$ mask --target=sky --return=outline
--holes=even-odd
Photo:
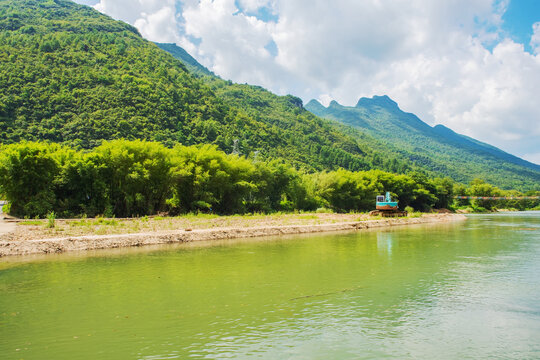
[[[540,0],[230,0],[77,0],[106,14],[136,26],[144,37],[151,41],[176,43],[216,74],[236,82],[263,86],[279,95],[292,94],[300,97],[306,102],[313,98],[326,105],[333,99],[344,105],[354,106],[360,97],[386,94],[396,101],[402,110],[414,113],[430,125],[442,124],[457,132],[488,143],[540,165]]]

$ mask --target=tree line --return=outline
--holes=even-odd
[[[259,160],[253,157],[226,154],[214,145],[177,146],[169,148],[158,142],[113,140],[91,150],[85,151],[54,143],[38,142],[24,142],[1,146],[0,151],[0,195],[10,202],[9,209],[11,214],[20,217],[43,217],[52,212],[61,217],[93,216],[122,217],[140,216],[167,213],[173,215],[192,212],[210,212],[220,214],[237,214],[257,212],[294,211],[313,211],[323,207],[338,212],[373,210],[376,195],[389,191],[399,200],[401,209],[409,206],[416,210],[427,211],[433,208],[448,208],[454,205],[453,196],[462,194],[486,196],[507,195],[511,194],[476,179],[469,187],[455,183],[449,178],[429,178],[422,173],[394,174],[379,170],[360,171],[355,172],[342,169],[307,174],[280,160]],[[494,206],[479,200],[474,206],[488,208]],[[458,205],[468,205],[462,199]],[[513,191],[513,196],[521,194]],[[527,204],[530,208],[536,204]]]

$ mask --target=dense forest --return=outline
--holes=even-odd
[[[305,109],[300,99],[291,95],[278,96],[260,87],[237,84],[220,79],[197,65],[187,53],[169,48],[176,56],[189,60],[186,65],[154,44],[143,39],[135,28],[101,14],[93,9],[65,0],[0,0],[0,144],[0,195],[10,201],[11,213],[18,216],[43,216],[52,211],[62,216],[98,215],[131,216],[167,212],[172,214],[199,211],[229,213],[330,209],[334,211],[370,211],[375,194],[388,190],[400,198],[400,204],[419,210],[452,206],[451,194],[471,193],[471,187],[454,183],[456,177],[430,160],[429,156],[411,158],[410,153],[351,127],[320,118]],[[524,177],[519,189],[538,189],[538,181],[508,169],[506,175]],[[498,194],[504,191],[475,179],[475,185],[487,186],[489,193]],[[479,208],[493,205],[473,203],[460,205]]]
[[[382,168],[395,172],[421,171],[431,176],[448,176],[457,181],[467,183],[478,177],[485,179],[507,189],[540,190],[540,166],[516,157],[489,145],[456,133],[440,124],[432,128],[413,114],[403,112],[396,103],[386,96],[376,96],[371,99],[362,98],[355,107],[345,107],[333,101],[327,108],[316,101],[311,101],[304,107],[314,114],[336,121],[329,124],[335,129],[357,140],[365,149],[369,149],[370,163],[373,168]],[[253,117],[269,122],[284,121],[292,116],[286,110],[279,106],[279,97],[258,86],[236,84],[220,79],[200,64],[183,49],[173,44],[157,44],[183,62],[188,69],[209,85],[216,94],[227,102],[243,109]]]
[[[296,167],[311,170],[344,168],[358,170],[376,167],[392,171],[408,170],[415,167],[390,154],[382,157],[360,141],[333,128],[329,122],[318,118],[303,108],[301,100],[293,96],[278,97],[270,93],[236,85],[223,91],[218,84],[208,84],[189,73],[181,62],[141,37],[135,28],[112,19],[88,7],[64,0],[48,1],[25,0],[17,1],[0,0],[0,141],[5,144],[28,140],[47,140],[86,149],[98,146],[103,140],[120,139],[142,139],[159,141],[170,147],[180,143],[186,145],[205,143],[217,145],[219,149],[230,152],[238,140],[238,151],[244,154],[258,153],[262,158],[285,158]]]
[[[502,196],[520,196],[519,192],[501,190],[480,180],[474,180],[468,187],[455,183],[448,178],[429,178],[417,171],[404,176],[378,170],[352,172],[343,169],[313,173],[298,171],[281,161],[267,161],[224,153],[214,145],[175,146],[172,150],[157,142],[115,140],[106,142],[90,151],[77,150],[60,144],[37,142],[24,142],[3,146],[0,150],[0,192],[9,202],[9,213],[21,217],[43,217],[52,212],[61,217],[88,216],[98,215],[124,217],[149,215],[165,212],[173,215],[191,212],[208,212],[220,214],[284,211],[313,211],[322,208],[338,212],[373,210],[376,195],[389,191],[398,199],[400,208],[427,211],[433,208],[450,208],[454,206],[471,206],[475,209],[498,207],[510,207],[520,209],[539,207],[540,200],[519,201],[515,200],[492,202],[480,200],[454,202],[453,195]]]
[[[334,101],[327,108],[312,99],[305,108],[319,116],[334,120],[349,127],[353,127],[385,143],[388,151],[400,154],[406,159],[420,167],[427,168],[461,182],[468,182],[478,177],[507,189],[540,190],[540,166],[516,157],[492,146],[456,133],[441,125],[432,127],[422,121],[415,115],[402,111],[395,102],[386,96],[375,96],[371,98],[361,98],[355,107],[343,106]],[[354,138],[356,133],[348,132]]]

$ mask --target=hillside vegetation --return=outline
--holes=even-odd
[[[300,100],[292,96],[279,97],[259,89],[234,85],[225,89],[218,83],[207,84],[188,72],[182,62],[142,38],[135,28],[101,14],[93,9],[64,0],[47,1],[27,0],[0,0],[0,141],[5,144],[28,140],[47,140],[88,149],[100,145],[103,140],[120,139],[142,139],[159,141],[171,147],[178,143],[189,145],[204,143],[213,144],[228,152],[233,151],[235,139],[239,153],[247,155],[257,152],[261,158],[284,158],[295,166],[311,170],[346,168],[353,170],[368,169],[375,166],[394,171],[411,168],[406,162],[396,160],[394,156],[381,158],[370,148],[351,136],[342,133],[304,109]]]
[[[507,189],[540,190],[540,167],[503,151],[492,146],[456,133],[440,124],[432,128],[413,114],[406,113],[400,110],[396,103],[386,96],[376,96],[372,99],[362,98],[355,107],[345,107],[333,101],[328,108],[313,100],[304,107],[314,114],[335,121],[329,124],[332,128],[357,140],[362,150],[369,158],[369,162],[372,167],[403,173],[413,171],[420,171],[432,177],[447,176],[459,182],[468,183],[477,178],[482,178]],[[229,81],[225,81],[212,74],[184,50],[173,44],[157,44],[163,49],[169,52],[183,62],[191,71],[199,76],[221,99],[242,109],[252,117],[270,123],[285,122],[296,114],[290,114],[290,109],[281,107],[279,97],[258,86],[235,84]],[[338,157],[336,160],[338,165],[349,169],[347,162]]]
[[[280,161],[262,161],[226,154],[212,145],[176,146],[171,149],[155,142],[116,140],[104,143],[91,151],[80,151],[56,144],[28,142],[1,146],[0,151],[0,191],[9,202],[9,213],[21,217],[44,217],[53,213],[62,217],[106,215],[119,217],[151,215],[162,212],[173,214],[193,212],[208,212],[222,214],[285,211],[313,211],[319,208],[330,209],[337,212],[368,211],[373,209],[375,196],[389,190],[402,208],[410,207],[415,210],[426,211],[432,208],[447,208],[455,205],[468,206],[469,200],[460,200],[454,205],[453,195],[504,196],[520,196],[518,191],[505,192],[480,180],[474,180],[468,188],[447,178],[431,179],[416,171],[406,175],[398,175],[378,170],[353,172],[342,169],[336,171],[307,174],[296,170]],[[484,208],[499,207],[529,208],[540,205],[540,200],[519,201],[515,200],[494,202],[482,200],[471,205]]]
[[[484,162],[484,157],[474,158],[465,177],[451,167],[453,156],[467,157],[459,151],[439,159],[430,154],[440,146],[433,143],[428,150],[411,150],[408,144],[377,137],[377,133],[318,117],[305,109],[300,99],[291,95],[278,96],[260,87],[231,83],[204,71],[181,51],[173,51],[182,61],[142,38],[135,28],[70,1],[0,0],[0,195],[10,201],[11,213],[19,216],[42,217],[53,212],[63,216],[135,216],[162,212],[175,213],[197,212],[232,213],[330,209],[334,211],[363,211],[372,210],[374,195],[390,190],[399,200],[401,207],[410,206],[417,210],[452,206],[452,194],[472,194],[472,190],[440,175],[444,174],[460,181],[472,181],[475,161]],[[515,162],[491,178],[493,183],[530,190],[538,187],[538,173]],[[489,194],[507,193],[480,180],[470,184]],[[420,120],[410,126],[423,128]],[[479,171],[479,176],[492,174]]]
[[[457,181],[468,183],[475,178],[480,178],[507,189],[540,190],[540,166],[526,161],[487,144],[456,133],[440,124],[432,128],[413,114],[403,112],[396,103],[386,96],[376,96],[370,99],[366,98],[360,99],[355,107],[343,106],[334,101],[327,108],[314,100],[305,105],[307,109],[319,116],[330,119],[359,130],[385,143],[389,151],[398,153],[418,166],[431,169],[442,175],[451,177]]]

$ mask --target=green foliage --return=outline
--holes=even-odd
[[[6,214],[9,214],[11,211],[11,205],[12,204],[8,203],[2,206],[2,212]]]
[[[480,196],[484,197],[499,196],[503,196],[503,192],[495,186],[491,185],[480,179],[474,179],[470,184],[468,191],[469,196]],[[482,208],[483,209],[490,210],[495,207],[497,207],[497,202],[492,200],[472,200],[471,205],[472,203],[473,208],[478,209]]]
[[[342,169],[309,174],[300,172],[281,161],[262,161],[235,155],[228,155],[213,145],[176,146],[172,150],[157,142],[115,140],[107,142],[91,151],[77,151],[57,144],[25,142],[1,146],[0,151],[0,191],[11,204],[11,213],[20,217],[47,217],[51,222],[58,215],[65,217],[84,216],[94,216],[98,215],[123,217],[152,215],[160,212],[181,213],[210,213],[225,214],[262,213],[286,211],[313,211],[323,208],[335,212],[366,211],[373,210],[376,195],[389,191],[402,208],[410,207],[416,211],[427,211],[438,206],[450,207],[453,194],[475,196],[522,196],[519,192],[502,190],[481,180],[474,180],[468,187],[454,184],[447,178],[430,179],[421,173],[414,172],[407,175],[399,175],[377,170],[354,172]],[[479,210],[506,207],[521,209],[534,208],[540,204],[538,200],[523,201],[513,200],[498,201],[475,200],[454,204]]]
[[[451,179],[432,179],[437,174],[455,175],[455,171],[441,162],[425,156],[422,150],[399,149],[350,127],[341,126],[319,118],[304,109],[301,100],[291,95],[277,96],[260,87],[235,84],[202,73],[194,78],[181,62],[140,37],[136,29],[101,14],[93,9],[64,0],[0,0],[0,143],[0,194],[10,201],[12,214],[17,216],[44,217],[53,211],[60,217],[81,216],[135,216],[167,211],[178,213],[203,211],[225,213],[314,210],[323,206],[336,211],[360,211],[373,209],[374,195],[389,191],[400,200],[400,205],[426,210],[432,207],[450,207],[452,195],[470,190],[452,183]],[[513,173],[509,182],[523,189],[531,184],[528,172]],[[237,140],[238,155],[228,155]],[[410,127],[421,126],[409,118]],[[382,118],[374,111],[372,121]],[[437,147],[437,143],[429,143],[430,151]],[[479,184],[471,191],[483,190]],[[66,145],[30,141],[38,140]],[[455,158],[463,153],[450,153]]]
[[[382,153],[400,154],[402,161],[432,176],[445,176],[459,182],[471,182],[476,176],[506,189],[531,190],[540,190],[540,166],[518,158],[489,145],[456,133],[441,125],[431,127],[412,114],[401,111],[395,102],[385,96],[376,97],[372,99],[362,98],[355,107],[348,107],[332,102],[328,108],[313,100],[306,105],[307,109],[319,116],[327,118],[361,131],[379,141],[370,143],[373,148],[377,147]],[[366,141],[366,137],[360,137],[360,132],[347,131],[344,126],[340,129],[359,140]],[[381,142],[385,144],[384,149],[379,148]]]
[[[179,60],[142,38],[133,27],[105,16],[88,7],[62,0],[54,1],[23,0],[17,1],[0,0],[0,143],[7,144],[25,140],[65,143],[76,148],[90,149],[99,146],[103,140],[122,139],[143,139],[162,142],[171,148],[180,143],[187,146],[204,143],[216,145],[221,150],[231,152],[234,141],[238,140],[240,154],[253,156],[257,150],[260,160],[281,158],[296,167],[310,171],[335,170],[341,167],[351,170],[365,170],[375,166],[392,171],[408,168],[407,162],[398,161],[395,156],[380,156],[359,140],[334,128],[329,122],[318,118],[304,109],[301,100],[291,95],[279,97],[259,87],[233,84],[212,76],[193,76]],[[137,211],[139,200],[129,199],[124,205],[111,198],[111,207],[121,206],[123,212]],[[84,163],[98,160],[82,156],[70,171],[76,173],[87,168]],[[196,62],[187,58],[185,53],[169,46],[167,50],[172,51],[192,68]],[[90,204],[88,209],[79,209],[89,213],[103,211]],[[287,209],[293,199],[279,199]],[[91,179],[91,174],[81,174],[81,181]],[[199,207],[204,208],[208,202],[202,199]]]
[[[55,182],[61,171],[61,156],[70,152],[66,149],[57,145],[50,145],[42,143],[30,143],[24,142],[22,143],[2,147],[0,155],[0,191],[11,204],[10,213],[17,216],[43,217],[54,208],[56,199],[54,190]]]
[[[90,152],[74,150],[54,144],[25,142],[2,146],[0,154],[0,190],[12,204],[11,213],[17,216],[43,217],[53,211],[65,217],[85,215],[94,216],[101,214],[121,217],[154,214],[163,211],[182,213],[203,211],[221,213],[242,213],[248,211],[271,211],[292,210],[306,205],[306,192],[297,171],[277,161],[266,162],[249,160],[237,155],[227,155],[214,145],[186,146],[178,145],[172,150],[156,142],[115,140],[103,144]]]
[[[511,197],[536,196],[540,196],[540,191],[529,191],[524,193],[514,190],[503,190],[480,179],[475,179],[467,186],[460,184],[454,184],[453,189],[455,196],[462,196],[485,197],[507,197],[508,199],[495,200],[481,199],[456,199],[453,205],[456,208],[471,209],[476,212],[484,212],[499,209],[532,210],[540,205],[540,199],[511,199]]]
[[[39,220],[26,220],[18,223],[19,225],[28,226],[39,226],[43,225],[43,221]]]
[[[95,155],[101,181],[97,187],[107,187],[106,207],[103,212],[108,208],[115,215],[119,217],[149,214],[153,214],[164,208],[172,181],[171,171],[172,163],[172,152],[161,144],[137,140],[137,141],[116,140],[104,143],[93,151]]]
[[[46,217],[47,217],[48,222],[47,223],[47,228],[53,228],[55,227],[55,223],[56,215],[54,212],[55,211],[52,211],[48,213]]]
[[[211,211],[222,213],[244,212],[243,199],[256,187],[249,181],[255,167],[247,160],[234,155],[227,155],[219,150],[214,146],[204,145],[200,146],[184,147],[178,146],[174,149],[175,155],[175,166],[172,171],[174,180],[173,197],[168,201],[174,212]]]
[[[213,73],[199,63],[188,53],[182,48],[173,43],[168,44],[166,43],[155,43],[158,47],[168,52],[176,58],[182,61],[182,62],[188,69],[192,74],[197,75],[206,75],[215,76]]]
[[[315,197],[323,205],[339,212],[360,211],[366,211],[373,210],[375,196],[390,191],[393,198],[398,199],[400,208],[410,206],[419,211],[428,211],[437,203],[444,203],[444,196],[439,197],[435,183],[440,179],[430,180],[425,176],[419,173],[413,173],[409,175],[398,175],[378,170],[352,172],[341,169],[334,172],[325,172],[312,175],[315,191]]]
[[[212,211],[220,213],[262,212],[288,210],[309,207],[306,198],[307,194],[301,183],[301,178],[297,171],[278,161],[252,161],[236,155],[227,155],[213,146],[205,145],[186,147],[180,146],[174,147],[175,164],[172,170],[174,181],[172,197],[167,201],[174,213],[183,212]]]
[[[380,153],[384,148],[380,143],[352,129],[343,130],[338,128],[329,121],[318,118],[303,108],[302,100],[291,95],[278,96],[258,86],[232,83],[213,76],[200,77],[220,99],[238,109],[248,118],[256,120],[258,124],[256,128],[247,123],[243,124],[242,135],[239,139],[241,152],[248,154],[254,150],[261,150],[264,157],[288,159],[286,161],[296,167],[311,171],[346,169],[356,171],[378,168],[396,172],[409,170],[413,168],[407,161],[399,160],[399,156],[388,152]]]
[[[334,172],[326,172],[315,175],[316,190],[316,198],[320,200],[323,206],[328,207],[335,211],[342,212],[365,210],[369,208],[373,208],[374,200],[377,193],[375,186],[371,183],[360,173],[355,173],[341,169]]]
[[[453,201],[454,191],[454,183],[451,179],[447,177],[448,178],[437,178],[433,179],[434,191],[434,195],[438,198],[434,205],[434,207],[439,209],[444,208],[450,208]]]

